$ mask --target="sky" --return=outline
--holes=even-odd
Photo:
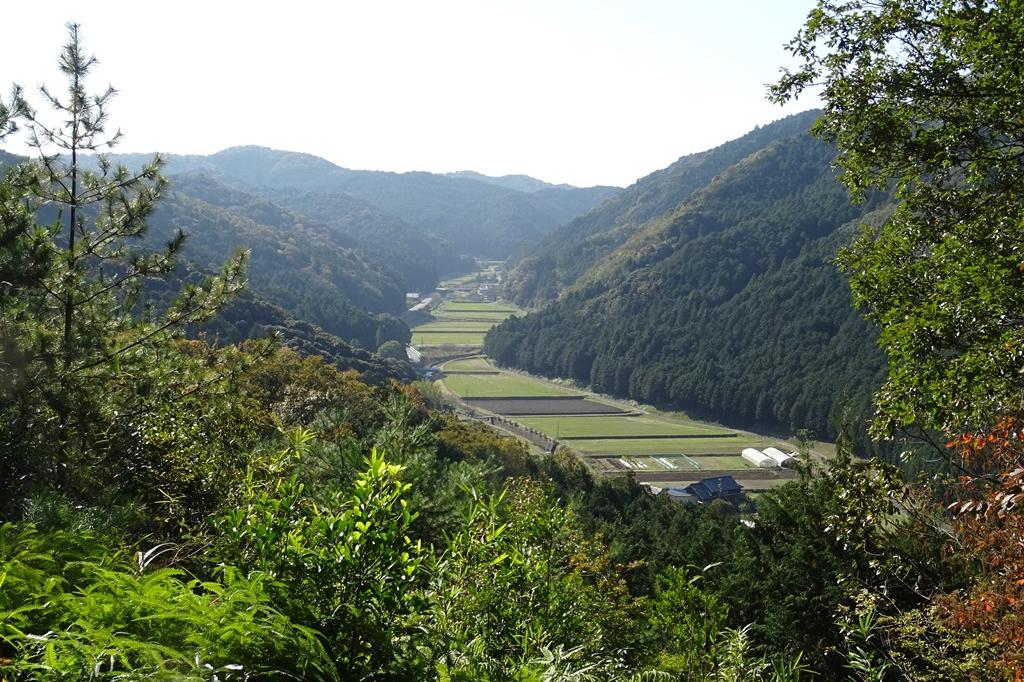
[[[784,108],[766,101],[766,87],[791,60],[783,47],[804,21],[815,0],[372,0],[204,1],[149,2],[50,0],[4,6],[5,32],[0,44],[0,96],[6,97],[11,82],[23,85],[38,108],[37,85],[64,86],[55,64],[70,20],[81,24],[82,42],[100,61],[88,83],[96,93],[112,83],[120,93],[111,108],[112,126],[125,132],[117,151],[209,154],[231,146],[250,144],[315,154],[347,168],[395,171],[478,171],[489,175],[526,174],[553,183],[627,185],[684,155],[708,149],[786,115],[817,106],[817,100],[807,97]],[[9,151],[22,151],[17,140],[4,143]]]

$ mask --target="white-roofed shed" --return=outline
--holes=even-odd
[[[785,453],[774,447],[768,447],[763,450],[764,454],[771,458],[776,465],[781,467],[788,466],[794,459],[793,455]]]
[[[746,448],[742,450],[741,455],[743,459],[760,468],[771,468],[776,466],[775,462],[768,456],[759,450],[752,448]]]

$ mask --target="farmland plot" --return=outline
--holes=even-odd
[[[730,456],[741,462],[740,455],[742,448],[764,446],[766,442],[753,436],[733,436],[725,438],[661,438],[639,439],[605,439],[571,440],[572,447],[585,454],[630,455],[668,455],[683,454],[691,456],[702,455],[719,455]]]
[[[645,416],[602,416],[598,417],[525,417],[518,420],[525,425],[553,437],[574,439],[625,438],[631,437],[720,436],[732,437],[737,434],[713,426],[672,422]]]
[[[627,414],[624,410],[614,406],[579,397],[567,396],[563,397],[537,398],[520,397],[516,398],[477,398],[465,399],[468,404],[488,411],[507,416],[536,415],[574,415],[597,414]]]
[[[574,391],[529,378],[507,373],[497,374],[459,374],[447,375],[443,380],[447,387],[461,397],[469,398],[492,397],[490,398],[511,397],[570,396],[579,394]]]

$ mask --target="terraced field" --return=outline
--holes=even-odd
[[[739,455],[745,447],[765,447],[770,442],[752,435],[745,436],[690,438],[648,438],[642,439],[614,438],[579,440],[571,440],[571,447],[586,455],[664,455],[683,454],[691,456],[700,455],[714,455],[729,456],[740,469],[747,464]]]
[[[514,313],[498,311],[479,311],[438,309],[434,313],[435,318],[440,320],[453,321],[461,320],[491,322],[492,325],[504,320]]]
[[[735,433],[712,426],[693,423],[672,422],[647,416],[604,416],[596,417],[580,416],[568,418],[552,416],[545,417],[524,417],[517,420],[521,423],[551,436],[564,439],[611,438],[672,436],[684,436],[689,437],[705,435],[735,436]]]
[[[483,302],[453,301],[445,301],[437,309],[433,310],[431,319],[413,328],[411,344],[418,347],[453,345],[481,348],[485,334],[491,327],[505,319],[511,314],[521,312],[518,308],[505,304]]]
[[[415,333],[434,332],[468,331],[477,332],[485,332],[493,326],[492,322],[467,320],[462,321],[458,320],[443,320],[443,319],[416,326]]]
[[[511,396],[518,397],[534,397],[578,395],[578,392],[558,387],[548,383],[509,373],[497,374],[452,374],[445,377],[444,382],[448,388],[463,398],[484,397],[502,398]]]
[[[447,362],[442,369],[447,372],[454,371],[460,372],[483,371],[498,371],[485,357],[474,357],[472,358],[460,359]]]
[[[497,312],[510,314],[515,313],[522,313],[523,311],[516,306],[503,303],[482,302],[460,301],[446,301],[443,305],[441,309],[446,312]]]
[[[503,370],[491,364],[484,356],[452,360],[442,366],[444,385],[473,409],[504,417],[522,428],[574,449],[595,473],[649,475],[654,479],[691,480],[721,472],[766,481],[791,475],[787,472],[774,472],[753,467],[739,456],[744,448],[782,445],[773,440],[712,425],[643,414],[617,403],[594,398],[558,384]],[[487,330],[510,315],[524,312],[509,304],[462,301],[446,301],[432,313],[434,318],[412,330],[414,345],[442,345],[481,346]]]
[[[581,396],[577,398],[573,396],[552,396],[547,398],[541,397],[477,397],[466,399],[467,403],[496,414],[519,417],[524,416],[535,416],[560,415],[568,417],[574,415],[613,414],[627,414],[624,410],[608,404],[585,399]]]
[[[738,465],[734,456],[701,456],[688,459],[668,457],[636,456],[624,456],[620,457],[600,457],[600,463],[604,469],[611,471],[617,470],[641,472],[678,472],[681,476],[701,471],[740,471],[754,468],[741,459],[742,464]]]
[[[458,331],[420,333],[414,329],[411,342],[415,346],[435,346],[449,344],[463,346],[482,347],[484,337],[486,332],[456,332]]]

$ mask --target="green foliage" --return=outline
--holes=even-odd
[[[652,637],[657,638],[662,657],[659,668],[668,670],[684,679],[705,679],[716,669],[721,655],[728,616],[727,609],[714,594],[702,591],[698,587],[700,574],[694,575],[685,569],[670,567],[658,576],[650,606],[648,625]]]
[[[63,680],[68,679],[155,679],[222,680],[271,678],[282,675],[302,677],[328,677],[331,673],[326,652],[313,631],[295,624],[270,605],[267,576],[257,574],[244,578],[227,566],[218,581],[199,581],[176,569],[149,569],[148,563],[160,554],[159,547],[146,554],[139,553],[135,565],[112,557],[92,538],[61,533],[42,534],[30,526],[19,528],[6,523],[0,527],[0,674],[13,679]]]
[[[8,172],[0,186],[0,378],[0,523],[0,547],[0,678],[9,679],[114,679],[619,680],[623,679],[800,680],[813,668],[822,679],[969,678],[990,663],[991,645],[953,627],[928,595],[970,585],[971,564],[944,561],[945,521],[902,484],[891,467],[851,460],[846,436],[826,472],[804,465],[799,481],[767,492],[751,505],[680,506],[626,479],[596,483],[565,449],[541,458],[482,424],[432,412],[420,391],[391,382],[373,386],[319,358],[257,342],[220,349],[181,336],[219,308],[242,281],[240,260],[221,277],[177,296],[141,281],[169,270],[182,240],[157,253],[134,250],[163,189],[158,160],[135,175],[101,157],[91,169],[77,164],[77,151],[100,147],[111,91],[88,99],[81,81],[90,68],[74,29],[62,59],[71,104],[49,97],[58,108],[83,117],[81,138],[51,131],[19,96],[0,111],[0,138],[10,132],[13,114],[27,121],[37,143],[71,144],[70,166],[54,155]],[[860,215],[830,183],[831,148],[782,134],[796,119],[684,163],[629,196],[651,200],[611,207],[621,229],[587,254],[610,254],[579,281],[579,288],[542,315],[508,321],[491,339],[499,355],[647,399],[684,401],[769,421],[822,424],[835,402],[830,387],[845,380],[856,402],[872,358],[856,345],[868,337],[841,304],[843,284],[824,262],[844,233],[836,227]],[[277,246],[268,225],[294,225],[295,216],[266,201],[195,179],[177,215],[227,215],[273,259],[317,280],[316,308],[358,272],[366,300],[385,301],[396,283],[341,235],[305,223]],[[396,347],[409,333],[397,320],[361,312],[339,322],[370,348]],[[216,161],[252,179],[298,178],[311,159],[260,151],[285,165],[273,172],[248,167],[254,150],[233,150]],[[253,330],[295,325],[253,299],[238,306],[222,328],[241,338]],[[295,332],[308,348],[329,348],[384,375],[389,369],[307,326]],[[63,200],[70,211],[38,226],[38,199]],[[263,273],[268,290],[301,297],[292,278]],[[334,271],[318,258],[327,253],[355,258],[353,272]],[[346,174],[323,162],[320,183],[333,184]],[[958,168],[964,183],[979,182],[968,165]],[[692,185],[679,195],[669,185],[683,178]],[[839,372],[828,352],[849,361]],[[336,196],[321,211],[346,204]]]
[[[407,356],[405,346],[399,342],[394,340],[390,340],[383,343],[377,348],[376,355],[385,358],[389,358],[407,362]]]
[[[805,471],[801,480],[763,494],[759,500],[754,525],[737,536],[730,559],[710,574],[715,588],[729,604],[734,623],[750,623],[753,640],[765,646],[782,647],[792,656],[802,652],[804,661],[818,673],[837,678],[848,662],[835,654],[846,646],[847,636],[835,620],[838,614],[853,608],[857,592],[867,590],[892,614],[921,606],[927,596],[957,580],[953,566],[942,563],[942,550],[947,538],[934,524],[934,519],[923,516],[893,468],[876,461],[856,461],[847,455],[836,458],[825,471]]]
[[[313,324],[296,318],[282,308],[263,299],[247,290],[226,306],[217,316],[189,332],[215,339],[222,344],[239,344],[248,340],[274,336],[281,344],[305,357],[319,356],[339,370],[356,370],[367,383],[381,384],[392,378],[405,381],[414,379],[415,373],[407,363],[374,356]]]
[[[1019,115],[1022,15],[1016,2],[905,1],[820,3],[788,47],[801,63],[772,89],[779,101],[798,96],[810,83],[821,84],[825,109],[815,131],[838,144],[842,180],[858,198],[870,188],[894,185],[901,205],[880,230],[868,229],[843,256],[856,301],[882,329],[881,341],[889,356],[889,379],[877,398],[876,434],[885,435],[912,424],[954,432],[985,429],[1001,411],[1019,405],[1024,355],[1020,352],[1022,332],[1019,315],[1024,287],[1022,238],[1024,170],[1020,163],[1022,132]]]
[[[993,664],[997,657],[997,651],[984,636],[953,625],[936,606],[926,606],[890,616],[877,617],[871,634],[878,642],[871,652],[883,651],[887,665],[905,678],[929,682],[947,680],[980,680],[993,677],[996,673]]]
[[[308,495],[296,471],[312,433],[300,429],[291,432],[289,449],[257,469],[250,469],[240,499],[213,522],[218,535],[218,552],[230,565],[237,565],[245,574],[266,574],[275,580],[274,600],[277,607],[298,622],[313,626],[324,638],[342,678],[408,674],[410,652],[403,651],[410,633],[406,619],[417,602],[412,588],[422,559],[422,548],[408,537],[408,530],[415,516],[404,497],[410,486],[397,480],[402,467],[388,463],[375,450],[366,461],[366,470],[355,478],[350,490],[332,490],[316,497]]]
[[[210,271],[242,245],[251,253],[248,275],[253,293],[287,310],[290,315],[307,321],[342,339],[355,339],[366,348],[374,349],[384,340],[408,341],[409,331],[395,316],[403,310],[405,287],[393,267],[369,256],[357,245],[334,234],[328,227],[283,209],[250,192],[235,189],[211,177],[178,177],[150,219],[154,233],[176,228],[187,232],[191,246],[189,257],[200,271]]]
[[[581,646],[586,660],[605,669],[603,678],[622,667],[619,650],[629,650],[635,635],[629,627],[633,607],[627,591],[601,557],[600,547],[584,541],[571,513],[547,497],[541,484],[517,478],[498,496],[477,498],[461,523],[447,540],[447,550],[430,567],[430,639],[435,643],[431,658],[454,679],[507,679],[546,652]]]
[[[476,266],[474,259],[460,252],[466,247],[454,244],[437,234],[418,229],[407,222],[382,211],[371,204],[339,191],[297,191],[290,188],[264,191],[266,195],[279,205],[320,222],[352,241],[387,268],[399,279],[405,291],[428,291],[433,289],[441,278],[474,270]]]
[[[117,142],[120,134],[104,137],[113,89],[89,96],[85,85],[96,58],[85,56],[76,25],[69,25],[69,40],[59,60],[68,88],[63,98],[42,89],[58,121],[55,125],[21,99],[14,109],[27,128],[29,144],[39,153],[37,161],[9,170],[0,184],[0,268],[20,272],[4,283],[0,299],[0,328],[3,332],[0,428],[3,503],[12,507],[31,490],[55,484],[88,501],[114,476],[168,469],[181,474],[173,459],[178,455],[168,433],[176,435],[178,445],[199,435],[167,421],[177,417],[199,421],[224,405],[215,398],[247,361],[232,353],[192,352],[177,343],[187,326],[207,319],[245,284],[245,253],[239,253],[225,265],[220,276],[186,286],[159,308],[146,301],[145,281],[168,274],[185,240],[179,232],[158,252],[137,248],[164,187],[159,156],[135,173],[99,154],[95,169],[82,167],[79,154],[104,150]],[[43,204],[59,208],[52,227],[33,226],[31,215]],[[120,447],[126,442],[139,443],[129,451]],[[149,498],[161,494],[159,488],[151,488]]]

